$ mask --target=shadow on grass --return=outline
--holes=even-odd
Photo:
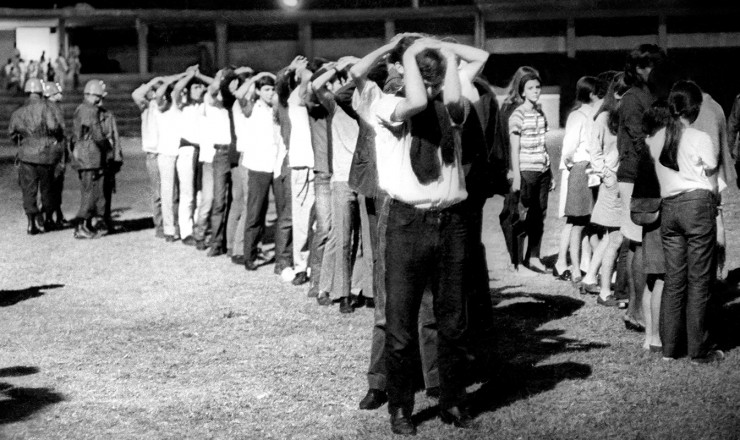
[[[37,367],[18,366],[15,367],[0,368],[0,377],[16,377],[30,375],[40,372]]]
[[[495,410],[512,403],[554,389],[561,381],[588,378],[593,370],[589,365],[572,362],[538,365],[553,355],[570,352],[581,352],[606,348],[607,344],[595,343],[564,337],[565,330],[555,329],[541,329],[542,324],[570,316],[584,305],[583,301],[568,296],[524,293],[520,292],[504,292],[509,288],[518,286],[507,286],[490,291],[493,305],[493,342],[490,348],[495,361],[489,362],[489,371],[482,372],[487,379],[483,386],[468,396],[469,408],[474,415]],[[413,417],[417,423],[436,417],[437,406],[424,409]]]
[[[154,229],[154,223],[152,217],[141,217],[143,218],[120,220],[114,220],[114,228],[111,234],[119,234],[131,232],[135,232],[148,229]]]
[[[720,349],[729,350],[740,346],[740,267],[730,270],[726,279],[716,284],[713,299],[714,303],[710,309],[712,314],[715,318],[711,320],[712,324],[711,331],[712,336]]]
[[[47,406],[58,403],[64,400],[64,396],[48,388],[37,388],[15,387],[10,384],[0,382],[0,424],[6,424],[20,421],[25,419]],[[20,368],[29,368],[27,367],[17,367]]]
[[[42,296],[46,290],[54,289],[64,287],[64,284],[51,284],[49,285],[35,286],[20,290],[0,290],[0,307],[6,307],[11,306],[25,300]]]

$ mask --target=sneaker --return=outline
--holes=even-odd
[[[691,362],[695,364],[705,364],[722,361],[725,357],[724,353],[720,350],[710,350],[705,356],[691,359]]]
[[[284,282],[291,282],[294,278],[295,274],[292,268],[290,267],[284,267],[279,273],[279,274],[281,278]]]

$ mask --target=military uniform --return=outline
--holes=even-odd
[[[54,167],[61,159],[63,154],[64,124],[60,112],[55,111],[39,94],[32,94],[26,104],[12,114],[9,126],[9,132],[12,139],[20,148],[18,155],[19,169],[19,183],[23,192],[23,203],[24,209],[29,219],[29,227],[28,232],[32,234],[39,232],[38,223],[51,225],[51,217],[54,210],[54,205],[52,191],[52,181],[54,173]],[[41,209],[40,211],[36,200],[39,193],[41,197]],[[40,215],[41,211],[46,215],[43,221]]]
[[[73,165],[78,171],[81,182],[81,204],[77,216],[80,220],[85,222],[87,229],[91,228],[90,220],[97,216],[101,216],[105,213],[104,182],[104,174],[107,158],[112,147],[102,128],[101,119],[101,109],[97,106],[84,101],[75,111],[74,116],[72,160]]]
[[[116,120],[112,112],[100,106],[100,121],[102,130],[111,148],[106,153],[103,181],[103,190],[105,203],[103,215],[104,220],[108,228],[112,227],[112,218],[111,213],[112,195],[116,189],[116,174],[120,171],[123,161],[122,150]]]

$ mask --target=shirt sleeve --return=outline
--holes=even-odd
[[[518,109],[511,114],[508,122],[509,128],[509,134],[521,135],[521,131],[523,119],[523,113]]]
[[[378,122],[387,127],[392,128],[402,127],[406,121],[393,121],[392,117],[398,104],[404,99],[394,95],[384,95],[374,103],[373,110],[374,114]]]

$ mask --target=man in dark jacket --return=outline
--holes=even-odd
[[[34,235],[53,228],[52,215],[54,211],[54,206],[51,186],[54,172],[54,167],[61,159],[61,150],[58,144],[63,143],[64,135],[63,119],[42,99],[43,85],[39,79],[30,79],[25,86],[25,90],[30,96],[25,105],[12,113],[9,128],[10,137],[20,148],[18,153],[19,181],[23,194],[23,206],[28,218],[27,234]],[[41,197],[41,211],[36,200],[39,193]]]

